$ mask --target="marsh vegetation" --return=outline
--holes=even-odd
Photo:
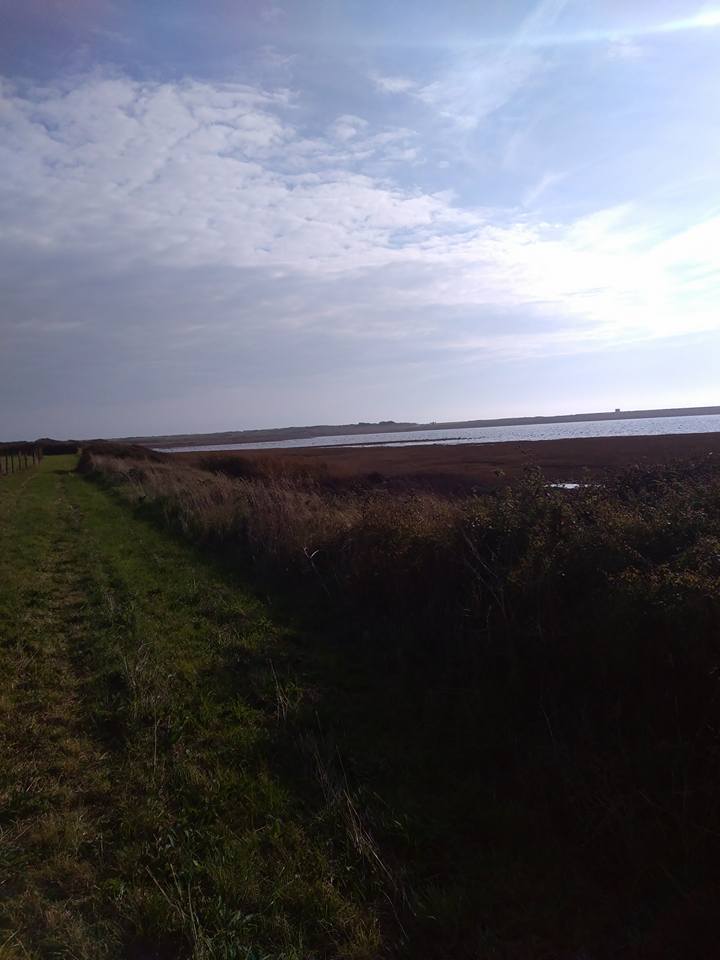
[[[714,936],[720,829],[718,790],[720,570],[720,472],[713,457],[635,470],[579,490],[552,489],[538,470],[490,494],[454,496],[410,489],[335,485],[319,472],[281,461],[190,466],[161,456],[86,452],[80,468],[149,522],[161,525],[245,577],[261,595],[290,610],[303,640],[306,665],[283,682],[277,710],[301,770],[311,768],[334,813],[334,828],[359,858],[365,901],[378,919],[378,943],[371,949],[411,956],[575,956],[675,956],[679,943]]]

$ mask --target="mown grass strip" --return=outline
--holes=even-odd
[[[367,887],[347,846],[332,842],[332,817],[311,786],[295,776],[287,757],[296,748],[291,715],[313,691],[285,684],[288,662],[297,656],[292,636],[272,622],[260,604],[186,546],[138,519],[96,486],[73,473],[70,458],[47,458],[2,520],[3,708],[2,749],[2,840],[4,879],[0,909],[0,942],[5,956],[162,957],[372,957],[379,952],[378,922],[368,904]],[[2,496],[12,498],[18,482],[12,480]]]

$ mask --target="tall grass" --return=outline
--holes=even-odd
[[[385,723],[404,729],[403,786],[387,771],[385,786],[397,796],[418,794],[446,821],[431,853],[413,851],[417,914],[450,912],[458,932],[454,955],[472,955],[479,901],[505,911],[508,897],[536,897],[596,915],[584,925],[609,944],[662,941],[665,909],[673,909],[675,930],[695,921],[720,884],[720,468],[711,459],[628,473],[611,482],[570,492],[549,488],[538,471],[496,494],[451,499],[417,492],[334,491],[316,477],[283,475],[235,476],[182,465],[169,459],[142,460],[87,451],[80,464],[196,541],[230,550],[276,589],[289,588],[349,626],[376,672],[370,709]],[[486,891],[482,865],[500,854],[506,858],[503,882]],[[447,889],[460,886],[451,906],[432,892],[433,876]],[[427,786],[428,763],[445,788]],[[538,911],[536,928],[559,923]],[[529,890],[544,877],[547,890]]]
[[[214,473],[159,457],[119,456],[85,452],[80,467],[121,486],[134,501],[153,505],[166,522],[198,542],[229,546],[261,572],[327,595],[340,605],[383,615],[414,635],[443,627],[442,648],[450,628],[470,637],[511,627],[525,635],[560,637],[577,628],[579,610],[596,611],[591,630],[629,617],[646,624],[648,616],[684,633],[711,628],[718,571],[716,550],[720,531],[720,465],[706,461],[627,473],[613,482],[569,492],[548,487],[538,471],[529,471],[523,483],[491,495],[450,498],[414,491],[334,491],[313,475],[285,473],[273,461],[267,471],[255,466],[249,475],[231,476],[214,462]]]

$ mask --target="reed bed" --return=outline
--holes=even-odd
[[[631,470],[612,481],[571,491],[548,487],[539,471],[528,471],[523,482],[490,495],[449,498],[416,490],[335,490],[315,474],[283,472],[282,461],[271,461],[266,473],[255,462],[250,472],[199,469],[158,454],[148,456],[107,454],[90,449],[83,456],[80,469],[103,477],[136,502],[152,507],[166,522],[197,542],[231,548],[261,574],[300,584],[345,608],[381,612],[405,633],[443,628],[443,638],[456,629],[471,635],[512,628],[545,636],[565,634],[577,625],[577,608],[596,608],[603,622],[616,617],[632,593],[639,614],[657,597],[656,616],[667,616],[672,597],[678,600],[676,627],[685,633],[697,606],[695,594],[714,598],[720,530],[720,470],[711,458],[645,470]],[[710,621],[693,627],[710,629]]]

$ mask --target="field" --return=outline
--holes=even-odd
[[[716,950],[720,885],[720,470],[713,436],[579,441],[482,448],[423,448],[177,457],[97,444],[80,458],[53,456],[0,482],[0,957],[164,958],[434,958],[705,958]],[[591,480],[577,492],[549,488],[548,479]]]

